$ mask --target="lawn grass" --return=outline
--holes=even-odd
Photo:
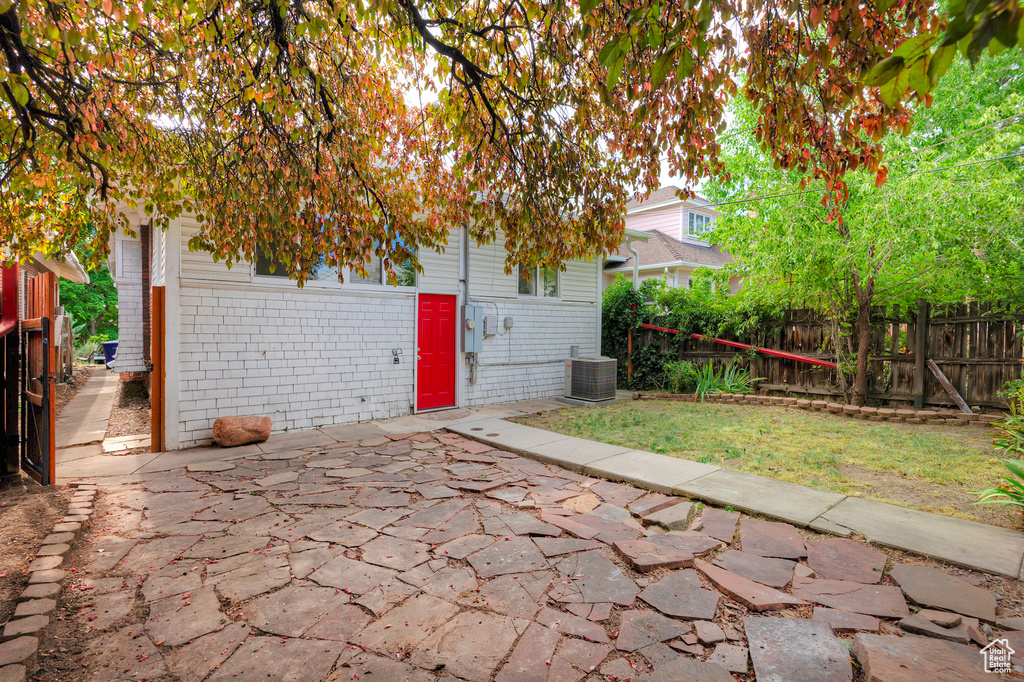
[[[1002,473],[997,450],[992,448],[985,432],[971,427],[935,427],[870,422],[779,407],[660,401],[631,401],[600,407],[564,409],[517,419],[520,423],[592,440],[684,458],[781,480],[937,512],[1011,526],[1017,522],[991,506],[981,507],[969,504],[976,498],[971,493],[994,485]]]

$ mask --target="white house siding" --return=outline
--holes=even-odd
[[[418,287],[421,292],[441,294],[459,294],[459,274],[461,253],[461,230],[454,229],[449,232],[447,244],[443,250],[436,250],[421,249],[418,254],[419,261],[424,271],[418,276]]]
[[[246,284],[252,280],[252,266],[246,262],[236,263],[229,269],[224,262],[216,262],[210,254],[204,251],[193,252],[189,250],[188,241],[199,231],[199,223],[193,218],[184,216],[181,220],[180,234],[181,248],[180,275],[182,279],[192,279],[222,282],[230,282]]]
[[[564,391],[564,360],[570,356],[570,346],[579,344],[581,357],[598,355],[596,336],[596,305],[592,303],[572,303],[564,301],[541,301],[533,299],[512,300],[491,298],[474,300],[485,305],[488,314],[497,314],[500,328],[504,317],[511,316],[515,326],[502,335],[484,338],[474,383],[465,386],[465,404],[470,406],[562,395]],[[596,281],[591,279],[592,289],[596,289]]]
[[[565,271],[559,274],[560,280],[560,293],[563,300],[572,302],[593,303],[597,302],[596,280],[597,264],[593,261],[570,261],[566,266]]]
[[[504,247],[504,233],[499,229],[495,240],[488,245],[478,246],[471,238],[469,250],[469,296],[513,299],[518,298],[518,273],[505,274],[505,264],[508,253]]]
[[[414,297],[410,292],[350,293],[338,289],[296,288],[285,286],[205,286],[183,280],[180,299],[179,404],[179,448],[210,441],[213,420],[224,415],[256,415],[272,417],[274,432],[394,417],[409,413],[414,394]],[[401,348],[400,365],[393,364],[392,348]]]
[[[367,285],[327,285],[311,283],[300,289],[290,282],[255,277],[248,262],[229,269],[205,253],[192,253],[186,244],[199,225],[185,217],[153,238],[153,282],[168,286],[168,423],[175,425],[168,446],[181,448],[210,443],[213,420],[225,415],[263,415],[273,418],[275,432],[394,417],[411,413],[415,397],[416,292],[455,294],[465,304],[465,290],[460,283],[463,261],[461,231],[453,230],[443,253],[420,252],[423,269],[416,290]],[[560,276],[560,299],[518,298],[516,274],[504,274],[505,252],[501,235],[496,243],[482,247],[470,242],[468,289],[473,302],[487,303],[488,314],[513,317],[515,327],[507,334],[486,338],[473,384],[460,346],[457,396],[461,407],[562,394],[565,361],[572,345],[579,345],[583,356],[597,354],[597,263],[573,261]],[[123,371],[142,370],[141,333],[141,242],[121,237],[117,243],[115,277],[119,283]],[[401,349],[399,365],[394,364],[392,349]]]
[[[499,329],[503,329],[504,318],[512,316],[513,328],[484,339],[473,383],[467,382],[464,389],[464,404],[470,406],[561,395],[564,391],[564,360],[570,356],[570,346],[578,345],[582,356],[597,355],[597,262],[571,261],[559,275],[559,300],[540,297],[518,297],[518,275],[504,275],[505,250],[488,247],[470,249],[469,288],[471,300],[485,307],[486,314],[496,315]]]
[[[640,231],[658,231],[675,239],[682,240],[683,217],[683,205],[678,203],[663,207],[635,213],[627,214],[625,218],[625,228]]]
[[[146,370],[143,354],[142,259],[142,244],[140,240],[126,237],[123,233],[118,233],[115,237],[113,248],[116,249],[114,279],[118,294],[118,321],[119,333],[117,353],[112,369],[119,372],[134,372]]]

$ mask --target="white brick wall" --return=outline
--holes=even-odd
[[[177,407],[177,448],[209,443],[214,419],[229,415],[271,416],[275,432],[395,417],[411,413],[415,395],[415,293],[387,288],[309,285],[301,290],[289,283],[252,279],[251,268],[197,267],[199,257],[182,246],[180,275],[170,275],[168,297],[177,289],[177,378],[168,385],[168,400]],[[477,281],[475,303],[489,302],[486,313],[514,317],[515,328],[505,335],[485,338],[475,383],[470,385],[466,360],[459,347],[459,404],[469,406],[561,395],[564,385],[564,364],[572,344],[579,344],[583,356],[596,354],[597,308],[594,303],[515,298],[515,276],[503,275],[503,260],[487,273],[488,281],[508,280],[512,298],[485,298]],[[438,283],[451,281],[451,293],[458,292],[459,262],[456,240],[449,255],[429,264]],[[138,321],[128,325],[122,317],[122,340],[137,328],[141,361],[141,295],[123,298],[122,316],[138,310]],[[127,271],[137,271],[142,261],[137,247],[125,250]],[[582,281],[563,288],[577,297],[587,286]],[[393,364],[393,348],[401,349],[400,365]],[[596,265],[586,264],[585,273],[597,276]],[[585,279],[582,271],[564,276]],[[187,236],[183,222],[181,241]]]
[[[414,395],[414,295],[398,293],[362,294],[298,288],[217,288],[182,282],[180,302],[179,401],[180,448],[210,441],[213,420],[225,415],[256,415],[272,417],[275,431],[300,429],[408,415]],[[393,364],[392,348],[402,348],[401,364]]]
[[[120,372],[146,371],[143,355],[142,264],[141,243],[139,239],[126,238],[123,234],[118,234],[113,248],[117,249],[114,277],[118,294],[118,312],[119,334],[116,361],[111,365],[114,370]]]
[[[592,304],[542,301],[535,299],[473,299],[485,305],[486,314],[497,314],[498,328],[502,328],[504,316],[513,316],[514,327],[504,334],[484,338],[475,384],[464,386],[465,406],[479,405],[562,395],[564,391],[564,360],[569,357],[570,345],[579,345],[581,357],[597,355],[596,338],[596,306]]]

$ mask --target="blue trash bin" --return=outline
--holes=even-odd
[[[107,341],[102,343],[106,369],[110,369],[110,364],[115,358],[118,345],[118,340]]]

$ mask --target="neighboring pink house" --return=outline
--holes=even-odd
[[[717,246],[706,241],[704,236],[713,229],[718,212],[707,206],[711,203],[701,196],[684,201],[677,196],[678,188],[672,185],[657,189],[645,201],[629,201],[626,206],[625,227],[628,231],[650,233],[652,238],[645,243],[633,241],[632,246],[639,256],[639,279],[664,278],[671,287],[691,287],[693,272],[702,267],[718,269],[733,260]],[[617,252],[606,258],[603,282],[605,287],[620,273],[630,276],[634,268],[634,256],[625,242]],[[736,293],[741,286],[739,277],[732,277],[729,283],[732,294]]]

